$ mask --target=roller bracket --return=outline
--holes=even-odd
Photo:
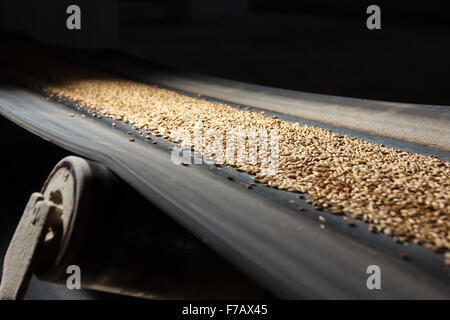
[[[32,274],[48,262],[48,259],[54,256],[57,246],[53,245],[58,241],[58,236],[60,232],[60,217],[63,210],[54,203],[45,199],[42,194],[37,192],[32,194],[25,209],[22,217],[14,234],[4,259],[3,272],[0,287],[0,300],[14,300],[23,299],[29,284]]]

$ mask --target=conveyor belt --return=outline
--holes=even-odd
[[[443,257],[421,246],[413,245],[405,247],[395,243],[386,236],[370,233],[364,224],[357,222],[357,228],[350,228],[342,218],[320,211],[327,221],[325,230],[319,227],[318,212],[291,193],[257,186],[254,190],[247,190],[240,182],[250,181],[250,176],[226,168],[212,170],[205,165],[184,167],[170,162],[169,143],[160,140],[157,145],[150,145],[137,137],[136,142],[130,143],[126,127],[113,129],[106,119],[82,118],[79,112],[70,107],[69,101],[64,105],[45,100],[41,95],[14,86],[2,85],[0,92],[0,111],[2,115],[47,140],[81,155],[104,163],[131,185],[223,256],[253,278],[281,297],[290,298],[450,298],[450,286],[448,269],[443,262]],[[373,264],[380,265],[382,272],[382,290],[368,290],[366,286],[366,268]],[[448,160],[448,153],[408,143],[406,147],[413,151],[437,155]],[[383,141],[387,146],[402,143],[391,139],[374,137]],[[413,260],[404,262],[399,256],[400,252],[406,252]],[[300,202],[307,210],[300,214],[296,209]],[[224,179],[224,175],[233,175],[235,182]],[[70,112],[75,113],[75,117],[68,117]]]

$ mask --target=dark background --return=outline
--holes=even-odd
[[[450,105],[450,92],[447,79],[450,72],[450,1],[441,0],[433,1],[393,1],[272,0],[163,0],[155,1],[135,0],[131,1],[121,0],[72,1],[64,0],[22,0],[10,1],[2,0],[2,29],[5,35],[20,35],[43,44],[69,48],[96,50],[121,50],[167,65],[191,71],[270,86],[324,94],[412,103]],[[82,30],[67,31],[65,22],[68,16],[64,9],[70,4],[79,4],[82,12]],[[381,7],[381,30],[367,30],[366,25],[366,7],[375,3]]]

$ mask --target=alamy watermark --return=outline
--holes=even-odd
[[[377,5],[371,5],[367,7],[366,13],[371,15],[367,18],[366,23],[366,25],[369,30],[377,30],[381,29],[381,10],[379,6]]]
[[[367,279],[366,284],[367,288],[370,290],[380,290],[381,288],[381,268],[377,265],[369,265],[366,270],[366,273],[370,275]]]
[[[66,13],[71,15],[67,18],[66,23],[66,25],[67,29],[72,30],[80,30],[81,28],[81,10],[79,6],[77,5],[69,5],[66,10]]]
[[[75,290],[73,289],[80,290],[81,288],[81,270],[79,266],[77,265],[71,265],[67,267],[66,272],[69,275],[66,282],[66,285],[69,290]]]
[[[261,173],[265,175],[273,175],[278,172],[279,162],[279,133],[277,129],[257,129],[253,128],[245,129],[233,129],[221,130],[213,128],[208,129],[204,129],[201,120],[195,124],[192,135],[187,129],[181,129],[171,133],[170,137],[177,145],[172,149],[171,156],[171,160],[176,164],[221,164],[239,166],[257,166],[261,169]]]

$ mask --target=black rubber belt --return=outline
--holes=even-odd
[[[358,228],[349,228],[342,218],[323,212],[319,213],[327,218],[326,229],[322,230],[319,226],[318,214],[305,204],[307,211],[300,213],[285,203],[296,198],[296,194],[260,187],[250,190],[200,166],[192,165],[188,167],[173,164],[170,160],[170,154],[157,145],[151,145],[138,138],[133,144],[124,132],[96,119],[81,117],[79,113],[66,106],[46,100],[40,95],[16,87],[3,85],[0,90],[0,113],[19,125],[49,141],[81,155],[103,163],[177,221],[240,269],[278,295],[285,298],[439,298],[450,299],[450,280],[441,256],[421,246],[413,245],[402,247],[385,236],[370,233],[364,223],[357,223]],[[369,290],[366,285],[368,265],[379,265],[382,273],[382,290]],[[407,252],[414,260],[407,262],[399,258],[399,252]],[[240,179],[246,179],[245,175],[229,170]],[[75,113],[75,117],[69,117],[69,113]]]

